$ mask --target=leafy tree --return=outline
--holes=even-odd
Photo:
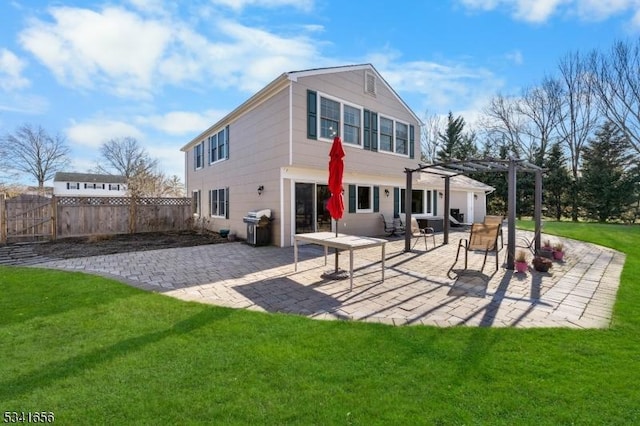
[[[65,139],[60,135],[50,136],[40,125],[23,124],[12,134],[8,134],[0,140],[0,165],[3,170],[12,171],[17,174],[24,173],[34,178],[40,190],[44,189],[44,182],[53,178],[56,172],[62,170],[68,165],[70,149],[66,144]]]
[[[437,154],[438,161],[443,162],[454,160],[463,160],[471,158],[477,154],[477,148],[475,145],[475,134],[464,132],[465,123],[464,118],[460,116],[454,119],[452,112],[449,112],[447,123],[444,133],[439,133],[439,139],[441,143],[441,147]]]
[[[613,122],[606,122],[596,133],[595,138],[590,140],[583,153],[582,188],[583,205],[588,217],[603,222],[614,219],[619,219],[633,200],[631,196],[636,189],[637,179],[637,174],[632,171],[633,156],[629,153],[630,145],[629,140]]]
[[[567,168],[567,161],[559,142],[552,145],[543,165],[546,170],[544,175],[543,194],[543,203],[549,213],[553,215],[558,220],[560,220],[567,206],[567,202],[569,194],[568,191],[572,180],[569,172]]]

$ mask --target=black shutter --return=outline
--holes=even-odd
[[[70,190],[70,184],[68,181],[66,185],[68,190],[69,188]]]
[[[354,185],[349,185],[348,188],[348,205],[349,213],[355,213],[356,211],[356,186]]]
[[[371,150],[374,151],[378,151],[378,114],[373,112],[371,114]]]
[[[438,205],[437,201],[438,197],[438,191],[436,190],[437,191],[433,191],[433,215],[436,216],[438,215],[438,211],[437,207]],[[446,221],[446,218],[445,219]]]
[[[229,219],[229,187],[226,187],[225,190],[225,218],[228,219]]]
[[[364,131],[364,135],[363,148],[367,150],[371,150],[371,136],[370,129],[371,113],[370,111],[365,109],[364,112],[364,123],[363,127]]]
[[[307,90],[307,139],[317,139],[317,94],[315,91]]]
[[[229,133],[230,127],[228,124],[225,128],[226,147],[225,152],[225,159],[229,159],[230,147],[230,138]]]
[[[393,194],[393,216],[394,218],[399,217],[399,211],[400,211],[399,207],[400,194],[400,190],[398,187],[394,187]]]
[[[411,159],[415,159],[414,151],[415,143],[414,139],[415,135],[415,129],[413,125],[409,125],[409,154]]]
[[[380,208],[379,207],[380,202],[379,197],[379,188],[378,186],[374,186],[373,189],[373,211],[375,212],[379,212]]]

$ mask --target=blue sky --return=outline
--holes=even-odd
[[[372,63],[420,118],[427,113],[445,115],[450,111],[471,123],[492,96],[498,93],[518,94],[521,88],[537,84],[547,74],[554,74],[560,57],[571,52],[609,48],[614,41],[633,39],[640,35],[640,0],[464,0],[436,1],[234,0],[125,0],[91,1],[1,0],[0,13],[0,133],[12,132],[23,123],[39,124],[52,134],[62,133],[72,149],[72,171],[88,171],[99,159],[98,148],[107,139],[132,135],[159,161],[163,172],[184,177],[184,156],[178,149],[283,72],[336,65]]]

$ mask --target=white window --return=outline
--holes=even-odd
[[[340,122],[340,103],[336,101],[322,97],[320,98],[320,127],[321,131],[320,136],[329,139],[333,139],[335,135],[339,136]]]
[[[196,190],[192,192],[192,213],[199,216],[201,213],[201,192],[200,190]]]
[[[77,182],[67,182],[67,189],[71,189],[78,190],[80,189],[80,184]]]
[[[379,150],[384,151],[393,152],[393,143],[394,125],[393,120],[384,117],[380,117],[380,139]]]
[[[120,184],[109,184],[109,190],[120,190]]]
[[[400,154],[407,155],[408,153],[408,126],[407,124],[396,122],[396,133],[395,152]]]
[[[356,212],[373,212],[373,191],[371,186],[357,186],[356,191]]]
[[[194,161],[195,169],[199,169],[203,167],[204,165],[204,141],[195,146],[194,151]]]
[[[213,216],[223,217],[227,217],[227,202],[226,197],[227,189],[215,189],[209,191],[210,211],[210,215]]]
[[[362,111],[359,109],[348,105],[344,105],[343,109],[344,109],[344,129],[343,133],[344,135],[343,142],[356,145],[360,145],[361,125],[361,117]]]
[[[408,124],[396,121],[386,117],[380,117],[380,139],[379,150],[405,155],[409,155],[409,128]]]
[[[228,146],[228,137],[227,130],[228,129],[224,128],[208,138],[209,144],[209,164],[228,158],[227,154]]]

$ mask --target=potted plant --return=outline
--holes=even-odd
[[[552,259],[553,257],[553,248],[551,243],[548,239],[543,241],[542,247],[540,249],[539,256],[541,256],[545,258]]]
[[[559,242],[553,245],[553,255],[554,259],[561,261],[563,260],[564,254],[564,246],[562,242]]]
[[[528,268],[528,264],[526,254],[524,250],[520,250],[516,255],[515,262],[515,266],[516,270],[518,273],[522,273],[526,272]]]
[[[548,272],[548,270],[552,267],[552,263],[551,259],[545,257],[539,256],[535,256],[532,262],[535,270],[541,272]]]

